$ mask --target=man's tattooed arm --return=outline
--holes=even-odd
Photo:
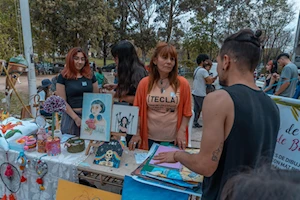
[[[223,143],[220,143],[219,147],[214,152],[213,150],[212,157],[212,161],[218,162],[218,161],[220,157],[221,151],[222,153],[223,145],[225,143],[221,142]]]

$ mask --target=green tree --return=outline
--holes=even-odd
[[[17,18],[19,10],[18,6],[18,2],[17,2],[13,0],[1,0],[0,3],[0,47],[1,45],[0,52],[0,58],[3,59],[8,60],[9,58],[14,56],[23,52],[22,37],[22,31],[19,23],[17,23]]]
[[[130,31],[130,36],[131,38],[134,42],[137,47],[141,48],[142,52],[142,60],[146,62],[146,57],[147,53],[151,48],[155,47],[156,41],[156,35],[154,27],[150,23],[151,18],[154,12],[154,0],[129,0],[125,2],[127,6],[130,14],[130,25],[129,23]]]
[[[82,46],[87,52],[87,41],[95,38],[99,33],[97,27],[99,23],[99,20],[104,19],[98,16],[105,11],[103,11],[104,6],[103,1],[95,0],[86,0],[68,1],[60,0],[56,1],[48,0],[32,0],[30,3],[32,20],[38,23],[35,25],[40,27],[40,30],[48,32],[50,40],[52,40],[53,48],[54,50],[62,55],[65,55],[69,49],[75,46]]]
[[[156,11],[155,11],[157,15],[154,21],[155,22],[156,22],[159,27],[158,31],[158,35],[162,41],[163,40],[169,43],[172,39],[173,41],[174,42],[178,41],[177,42],[182,38],[184,34],[182,30],[181,24],[182,16],[185,12],[189,10],[188,4],[187,1],[181,0],[156,0]]]

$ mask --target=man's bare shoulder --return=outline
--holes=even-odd
[[[233,102],[232,101],[232,100],[230,96],[226,91],[221,89],[222,90],[217,90],[208,94],[205,98],[205,101],[211,105],[213,104],[217,106],[222,106],[227,105]]]

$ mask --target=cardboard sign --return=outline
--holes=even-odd
[[[280,127],[272,163],[274,167],[281,169],[292,170],[300,170],[300,100],[289,98],[279,97],[275,96],[271,96],[274,101],[276,102],[280,112]]]
[[[59,179],[58,183],[58,187],[56,195],[56,199],[59,200],[72,200],[91,199],[112,200],[121,200],[121,196],[120,195],[109,192],[94,188],[78,184],[61,179]]]

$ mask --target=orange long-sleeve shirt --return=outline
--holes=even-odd
[[[134,102],[134,106],[138,106],[139,108],[140,130],[140,135],[142,140],[140,148],[146,150],[148,150],[148,125],[147,114],[148,108],[146,99],[147,97],[148,91],[149,77],[144,77],[140,82],[137,89],[135,98]],[[188,81],[183,77],[178,75],[178,79],[180,83],[179,90],[180,88],[180,101],[177,109],[178,109],[177,131],[179,130],[182,120],[183,116],[187,117],[191,117],[192,116],[191,105],[191,92],[190,87]],[[186,133],[186,134],[188,138],[188,134]]]

